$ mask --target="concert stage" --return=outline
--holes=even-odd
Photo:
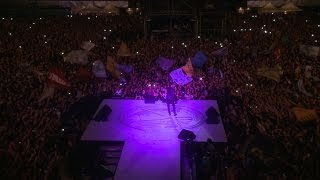
[[[222,122],[218,124],[205,124],[206,117],[205,112],[208,108],[212,106],[219,112],[217,101],[211,100],[179,100],[176,106],[177,116],[170,115],[169,117],[166,104],[158,101],[154,104],[145,104],[143,100],[129,100],[107,99],[100,104],[99,109],[105,105],[111,107],[112,111],[107,120],[102,122],[91,121],[82,136],[81,141],[123,141],[124,145],[115,175],[116,180],[148,179],[157,180],[180,180],[180,141],[177,137],[182,129],[186,129],[195,133],[196,137],[195,141],[206,141],[209,137],[215,142],[227,142],[227,140]]]

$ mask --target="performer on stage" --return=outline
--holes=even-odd
[[[176,100],[175,91],[173,87],[174,87],[174,85],[170,85],[172,86],[167,87],[166,100],[168,111],[169,115],[171,115],[170,106],[171,103],[173,107],[174,116],[178,115],[176,114],[175,103]]]

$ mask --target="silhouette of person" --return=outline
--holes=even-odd
[[[175,103],[176,99],[175,92],[174,88],[172,86],[174,85],[167,87],[166,101],[169,115],[171,115],[170,104],[172,104],[173,108],[174,116],[178,115],[176,114]]]

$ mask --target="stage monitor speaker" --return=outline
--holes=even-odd
[[[208,124],[218,124],[220,123],[219,116],[220,116],[216,109],[211,106],[205,113],[207,117],[206,122]]]
[[[183,130],[179,133],[178,138],[181,140],[187,141],[188,140],[194,140],[196,137],[196,135],[191,131],[185,129],[181,129]]]
[[[114,177],[114,173],[106,166],[101,164],[98,168],[96,174],[97,172],[98,177],[101,177],[98,179],[102,178],[100,179],[107,179],[113,177]]]
[[[96,121],[106,121],[108,117],[112,111],[112,110],[109,106],[105,105],[99,110],[99,111],[96,116],[95,116],[93,120]]]
[[[155,104],[155,100],[156,101],[154,97],[155,96],[151,96],[149,95],[145,97],[145,104]]]

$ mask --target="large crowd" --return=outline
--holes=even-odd
[[[305,87],[312,97],[300,92],[297,85],[299,79],[305,75],[304,70],[307,65],[312,67],[311,75],[320,76],[319,57],[310,57],[300,53],[299,44],[320,46],[320,27],[313,16],[307,14],[257,15],[252,13],[243,15],[234,14],[227,17],[228,27],[227,35],[216,39],[196,38],[153,38],[148,40],[143,38],[143,18],[135,15],[105,16],[88,16],[74,15],[51,17],[7,17],[0,19],[0,80],[1,84],[0,103],[0,159],[1,163],[0,177],[12,179],[52,179],[53,174],[59,174],[59,166],[77,142],[77,134],[61,140],[61,114],[69,110],[70,106],[83,97],[106,93],[125,98],[143,99],[147,95],[151,94],[160,99],[165,88],[173,83],[168,71],[163,71],[155,61],[159,57],[165,57],[176,60],[171,70],[185,65],[187,59],[200,50],[206,53],[209,60],[202,69],[195,69],[192,83],[183,86],[175,85],[178,99],[209,99],[228,88],[231,101],[223,103],[227,105],[224,121],[228,139],[228,144],[224,155],[229,164],[226,173],[229,179],[316,179],[320,177],[318,170],[320,166],[319,158],[320,138],[320,128],[319,119],[305,123],[297,122],[291,110],[294,107],[313,109],[320,115],[319,82],[304,78]],[[94,60],[106,60],[107,55],[115,56],[118,63],[132,65],[135,70],[129,74],[123,73],[124,83],[108,74],[108,78],[93,78],[88,81],[80,81],[75,73],[81,66],[91,71]],[[47,74],[51,66],[61,69],[70,83],[70,89],[56,89],[53,97],[39,102],[39,98],[46,85]],[[64,62],[62,55],[74,49],[79,49],[81,42],[89,40],[97,45],[89,53],[89,63],[84,66]],[[277,64],[282,67],[283,74],[279,83],[256,75],[257,67],[273,67]],[[116,57],[118,47],[124,40],[133,54],[129,57]],[[280,58],[276,60],[273,53],[258,53],[267,50],[275,41],[281,50]],[[213,50],[227,45],[229,54],[224,57],[214,57]],[[86,123],[80,121],[75,128],[79,133],[85,128]],[[208,177],[212,175],[213,170],[209,168]],[[220,74],[209,71],[212,67]],[[256,49],[257,53],[252,53],[252,49]]]

